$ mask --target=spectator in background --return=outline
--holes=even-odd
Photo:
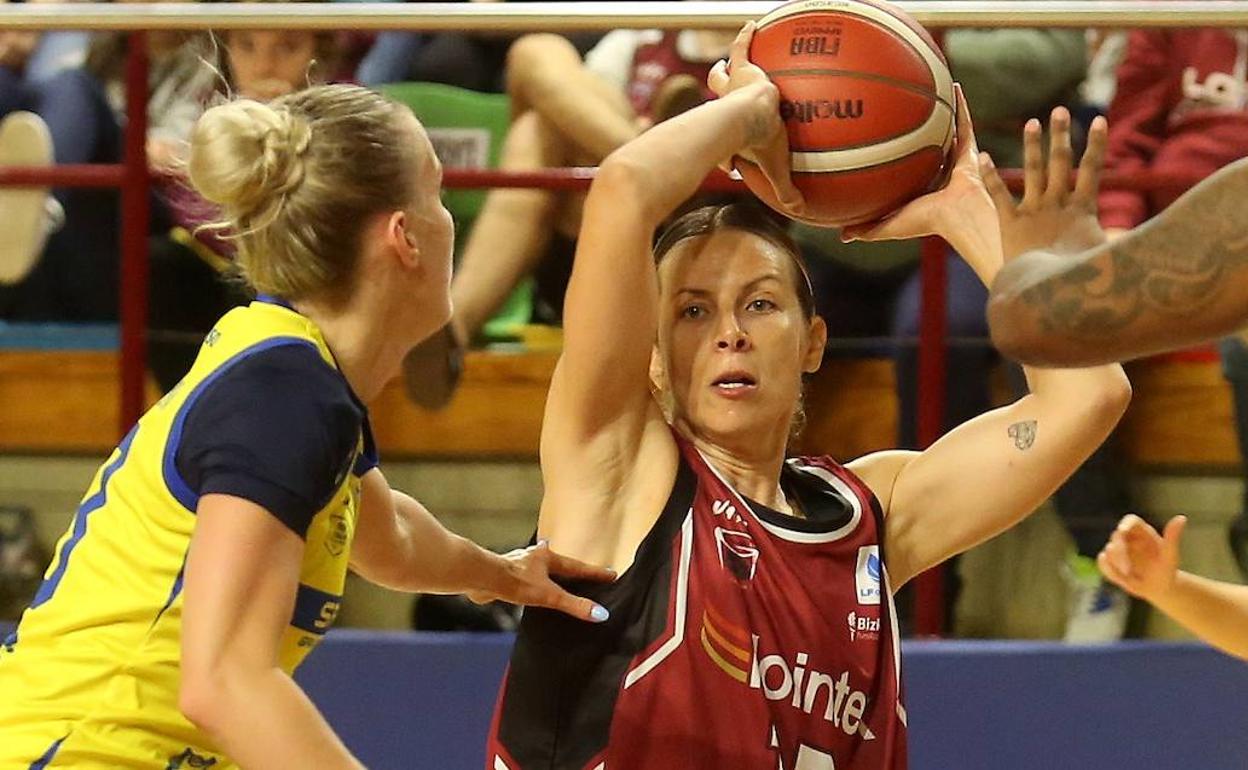
[[[202,226],[219,220],[219,213],[179,178],[165,180],[160,190],[171,211],[172,228],[153,237],[151,250],[152,272],[150,365],[159,387],[166,392],[180,380],[196,358],[203,336],[226,310],[249,300],[240,282],[231,281],[233,249],[229,235]],[[345,55],[349,42],[339,33],[296,30],[230,30],[218,34],[216,70],[220,71],[223,91],[238,97],[267,101],[319,83],[347,80],[349,71]]]
[[[84,64],[89,40],[88,33],[76,31],[57,31],[45,32],[18,30],[0,31],[0,118],[29,107],[41,84],[67,69],[80,67]],[[42,249],[47,236],[63,216],[59,203],[43,189],[13,190],[4,200],[9,225],[0,236],[0,284],[16,282],[28,271]],[[36,122],[22,119],[8,124],[7,131],[0,135],[0,163],[14,163],[29,161],[41,165],[52,162],[51,139]],[[26,0],[30,2],[50,2],[54,0]]]
[[[503,148],[500,167],[515,171],[575,165],[593,165],[651,125],[708,99],[705,82],[712,64],[726,55],[731,33],[699,31],[670,32],[621,30],[610,33],[583,60],[572,43],[552,33],[520,37],[509,52],[507,76],[514,117]],[[468,237],[453,284],[454,317],[445,330],[412,352],[405,363],[409,395],[425,408],[439,408],[449,401],[457,380],[459,351],[470,342],[524,276],[537,271],[539,312],[545,305],[544,320],[558,322],[577,235],[583,194],[503,189],[491,191]]]
[[[1248,154],[1248,29],[1135,30],[1129,34],[1125,56],[1118,70],[1117,90],[1108,112],[1110,130],[1105,169],[1118,172],[1152,172],[1177,175],[1178,181],[1145,191],[1117,189],[1102,191],[1099,202],[1102,224],[1111,239],[1133,228],[1171,204],[1197,180]],[[1248,457],[1248,343],[1244,333],[1220,341],[1224,373],[1231,386],[1235,405],[1237,433],[1242,456]],[[1234,529],[1236,556],[1245,561],[1244,547],[1248,538],[1248,495],[1241,516]]]
[[[505,75],[507,52],[518,36],[503,32],[449,32],[425,33],[394,30],[381,32],[356,69],[356,79],[367,86],[400,82],[424,82],[445,84],[479,92],[500,93],[506,90]],[[597,43],[602,36],[594,31],[564,35],[582,56]],[[497,2],[501,0],[469,0],[473,2]]]
[[[17,190],[0,188],[0,203],[10,226],[0,247],[0,272],[14,285],[0,289],[0,316],[7,319],[94,321],[115,319],[117,310],[119,217],[118,194],[113,190],[74,188],[54,191],[50,198],[45,190]],[[23,165],[114,163],[121,160],[124,99],[122,88],[123,36],[109,33],[94,37],[84,67],[66,69],[36,80],[0,79],[0,140],[5,162]],[[201,40],[181,32],[152,32],[146,36],[150,59],[148,151],[154,170],[163,171],[175,158],[212,87],[213,72],[203,65]],[[154,223],[162,222],[162,211],[157,207]],[[62,210],[65,225],[57,227]]]

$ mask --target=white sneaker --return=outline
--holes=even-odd
[[[27,276],[40,257],[56,216],[63,220],[63,214],[47,188],[17,187],[0,187],[0,254],[0,284],[15,284]],[[51,167],[54,161],[52,138],[46,124],[39,116],[28,112],[13,112],[0,121],[0,165]]]
[[[1130,608],[1130,599],[1125,593],[1103,580],[1096,568],[1094,559],[1074,554],[1062,570],[1068,586],[1068,613],[1064,641],[1071,643],[1108,643],[1121,640],[1124,635]]]

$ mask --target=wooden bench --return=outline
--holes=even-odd
[[[462,387],[448,410],[429,413],[409,404],[398,381],[387,388],[372,408],[372,420],[383,456],[392,459],[528,458],[535,457],[546,391],[558,355],[552,352],[504,353],[477,351],[468,355]],[[108,350],[0,349],[0,453],[105,453],[116,443],[118,406],[117,353]],[[1125,461],[1139,466],[1234,471],[1239,465],[1230,394],[1216,361],[1152,360],[1130,366],[1136,397],[1119,433]],[[807,400],[808,425],[798,444],[803,451],[823,451],[845,459],[895,444],[897,415],[892,365],[884,359],[830,360],[810,385]],[[149,387],[149,398],[156,399],[155,387]]]

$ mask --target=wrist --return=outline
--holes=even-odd
[[[965,197],[956,206],[940,208],[936,230],[962,257],[975,271],[985,286],[990,286],[1004,263],[999,224],[995,208],[985,192]]]
[[[509,561],[500,555],[467,541],[470,547],[474,549],[473,558],[466,560],[473,565],[473,572],[469,579],[467,592],[476,601],[481,602],[493,600],[500,596],[507,594],[512,578]]]

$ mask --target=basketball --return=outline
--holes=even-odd
[[[904,12],[886,3],[869,0],[797,0],[776,8],[759,21],[750,46],[749,59],[767,73],[780,92],[781,114],[789,136],[793,182],[807,200],[803,221],[828,228],[876,221],[940,184],[954,141],[955,99],[952,79],[942,53],[930,35]],[[778,207],[770,185],[756,165],[738,157],[737,168],[752,191],[773,208]]]

